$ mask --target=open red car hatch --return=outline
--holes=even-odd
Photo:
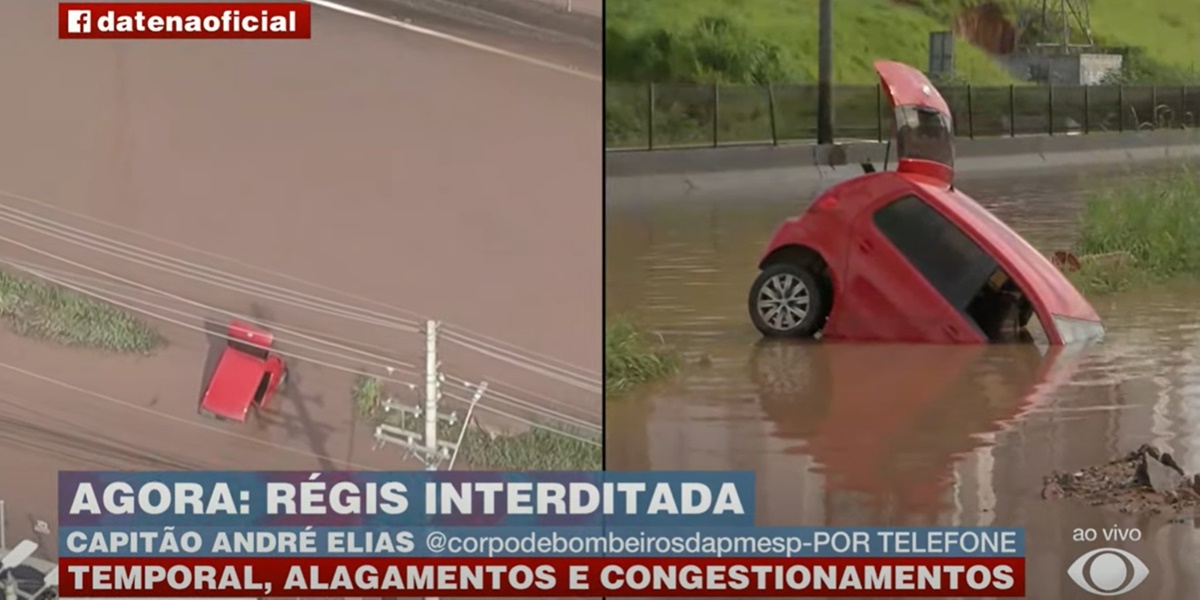
[[[952,113],[947,103],[936,88],[923,73],[905,64],[892,61],[875,61],[874,67],[880,77],[882,86],[892,106],[895,120],[896,146],[899,171],[926,175],[947,183],[952,182],[954,177],[954,149]]]

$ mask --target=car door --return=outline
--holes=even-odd
[[[977,258],[970,248],[979,249],[959,229],[914,193],[883,198],[859,214],[853,226],[846,285],[849,309],[842,324],[844,337],[864,341],[888,340],[921,343],[979,343],[987,340],[982,333],[959,309],[971,300],[960,291],[971,287],[962,283],[961,265]]]
[[[264,375],[268,381],[265,393],[259,404],[259,408],[264,408],[278,392],[286,368],[282,361],[277,355],[270,354],[264,364],[265,366],[265,371]]]

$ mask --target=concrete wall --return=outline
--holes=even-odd
[[[1049,82],[1058,85],[1098,85],[1110,72],[1121,69],[1123,57],[1119,55],[1099,54],[1086,54],[1062,56],[1021,53],[1014,53],[997,57],[1013,76],[1026,81]]]
[[[1080,57],[1081,85],[1098,85],[1111,73],[1119,72],[1123,65],[1123,57],[1119,55],[1107,54],[1084,54]]]

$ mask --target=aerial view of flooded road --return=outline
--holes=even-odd
[[[1043,498],[1043,478],[1054,471],[1069,472],[1117,458],[1147,442],[1171,449],[1185,470],[1200,464],[1200,285],[1174,285],[1121,293],[1094,300],[1109,332],[1098,346],[1045,349],[1031,345],[915,346],[780,342],[764,340],[750,322],[745,303],[761,252],[782,218],[800,213],[819,188],[781,191],[778,198],[716,196],[697,189],[674,198],[610,197],[607,202],[606,312],[631,316],[681,350],[685,364],[678,375],[608,401],[606,427],[607,469],[751,470],[757,473],[759,525],[902,526],[1009,526],[1026,528],[1028,555],[1027,597],[1089,598],[1067,577],[1067,569],[1087,548],[1070,540],[1077,528],[1137,527],[1144,535],[1141,541],[1108,543],[1139,556],[1153,575],[1131,598],[1187,598],[1200,593],[1200,574],[1191,565],[1200,549],[1200,533],[1192,522],[1180,523],[1161,516],[1132,515],[1075,501]],[[1066,176],[1026,175],[998,180],[962,178],[961,187],[1043,251],[1069,248],[1086,185],[1098,185],[1096,177],[1075,172]]]

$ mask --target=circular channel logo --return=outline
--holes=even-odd
[[[1130,592],[1141,584],[1149,574],[1147,566],[1138,558],[1125,550],[1114,548],[1100,548],[1088,552],[1078,558],[1068,569],[1068,576],[1082,589],[1092,594],[1100,596],[1115,596]]]

